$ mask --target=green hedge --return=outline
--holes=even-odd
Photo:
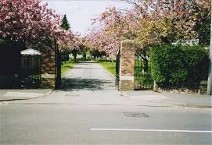
[[[154,79],[153,81],[152,77],[150,73],[144,73],[146,74],[142,74],[139,79],[140,82],[144,88],[152,89],[153,87]]]
[[[161,46],[156,46],[152,47],[150,51],[151,69],[152,76],[153,78],[160,87],[170,88],[171,87],[185,87],[190,88],[199,87],[199,84],[201,80],[207,79],[208,71],[208,66],[209,60],[208,51],[204,49],[200,46],[183,46],[163,45],[159,45]]]

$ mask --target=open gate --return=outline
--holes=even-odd
[[[56,65],[55,63],[56,67],[56,71],[55,75],[56,73],[56,77],[55,80],[56,78],[55,83],[55,89],[56,89],[60,88],[61,84],[61,52],[58,47],[58,44],[56,44],[55,47],[56,51],[55,49],[56,55]]]
[[[118,89],[119,87],[119,82],[120,78],[119,74],[120,66],[120,50],[118,50],[118,52],[116,56],[116,77],[115,84],[117,87]]]
[[[142,76],[142,61],[141,54],[139,53],[135,53],[135,59],[134,74],[134,88],[135,90],[139,90],[142,89],[142,84],[141,80]]]
[[[152,89],[153,85],[153,81],[149,67],[148,62],[148,57],[146,53],[148,53],[144,50],[142,51],[137,51],[135,55],[135,59],[134,74],[134,89],[137,90],[143,90]]]

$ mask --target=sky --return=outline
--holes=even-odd
[[[61,15],[62,17],[65,13],[66,14],[71,27],[71,29],[74,33],[78,32],[79,33],[83,36],[85,36],[91,26],[92,21],[91,19],[98,17],[107,7],[111,6],[115,6],[118,8],[122,9],[126,9],[131,7],[131,5],[126,2],[118,0],[42,0],[42,3],[48,3],[48,7],[51,8],[56,11],[56,13]]]

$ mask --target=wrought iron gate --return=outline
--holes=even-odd
[[[59,49],[57,43],[55,48],[56,50],[55,49],[56,55],[56,75],[55,88],[58,89],[61,85],[61,51]]]
[[[135,54],[135,58],[134,75],[134,89],[137,90],[146,89],[144,90],[148,89],[152,89],[153,85],[153,81],[150,70],[148,63],[148,56],[147,56],[145,51],[140,51]]]
[[[119,74],[120,66],[120,50],[118,50],[118,52],[116,56],[116,78],[115,83],[117,84],[114,84],[118,87],[116,88],[119,88],[119,82],[120,78]]]
[[[19,75],[20,85],[21,88],[40,88],[41,86],[41,56],[39,55],[31,56],[25,55],[27,56],[22,56],[21,63],[21,71]]]
[[[140,53],[136,53],[135,55],[135,59],[134,74],[134,88],[135,90],[139,90],[142,89],[141,76],[142,78],[142,61],[141,54]]]

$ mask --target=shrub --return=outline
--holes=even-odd
[[[139,79],[140,85],[141,83],[143,87],[146,88],[152,88],[153,87],[154,79],[153,81],[152,77],[150,73],[145,73],[144,75],[143,73]]]
[[[183,46],[163,45],[159,45],[161,46],[156,46],[152,47],[150,51],[151,69],[152,76],[153,78],[160,87],[198,87],[201,80],[206,79],[208,74],[208,67],[209,59],[207,50],[204,49],[200,46]]]

